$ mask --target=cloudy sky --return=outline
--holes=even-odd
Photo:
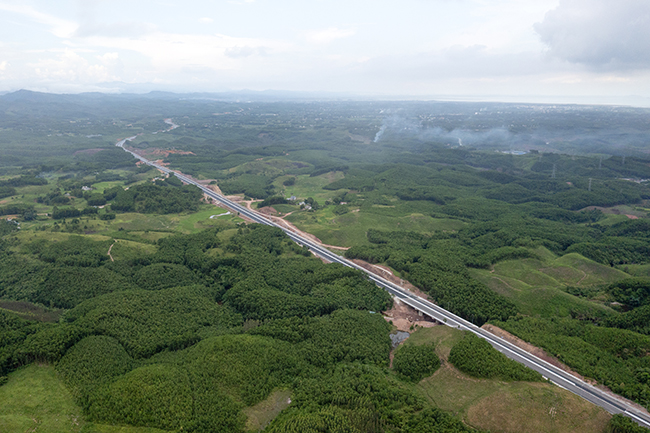
[[[436,96],[534,100],[588,97],[605,102],[630,98],[650,98],[650,0],[233,0],[48,0],[0,0],[0,91],[27,89],[54,92],[160,90],[183,91],[221,91],[245,89],[342,92],[364,95],[429,97]]]

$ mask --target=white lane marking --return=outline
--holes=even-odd
[[[632,413],[627,410],[625,410],[624,413],[625,414],[639,422],[643,423],[645,425],[650,426],[650,422],[649,422],[642,418]]]
[[[478,331],[480,328],[468,322],[469,326],[465,324],[465,320],[447,311],[436,305],[406,293],[402,289],[381,277],[372,274],[368,274],[371,280],[378,282],[386,286],[399,293],[403,293],[404,298],[423,307],[428,308],[444,318],[450,319],[451,318],[458,328],[462,327],[473,332],[478,336],[488,341],[500,346],[512,354],[552,374],[577,388],[578,386],[557,373],[541,365],[540,363],[548,364],[551,368],[555,368],[551,364],[534,356],[513,345],[516,349],[512,349],[499,343]],[[196,183],[181,175],[163,167],[161,167],[132,152],[128,152],[149,165],[159,168],[182,179],[198,187],[224,203],[228,203],[235,208],[243,209],[242,213],[256,220],[268,225],[280,228],[284,231],[284,228],[262,217],[255,213],[248,212],[248,210],[229,200],[213,196],[214,192]],[[342,257],[309,242],[304,243],[311,245],[322,254],[326,254],[334,258],[340,263],[367,273],[365,269]],[[614,405],[601,397],[594,391],[586,391],[591,395],[597,398],[610,406]],[[594,388],[583,382],[580,381],[585,387]],[[517,349],[525,353],[525,356],[518,353]],[[616,401],[623,406],[627,406],[624,403]],[[131,140],[137,137],[132,137],[126,140]],[[532,360],[525,357],[533,358]],[[125,140],[120,144],[124,144]]]
[[[503,344],[497,340],[488,339],[482,336],[487,340],[502,348],[502,349],[523,359],[527,361],[541,369],[559,378],[573,386],[577,387],[577,385],[551,370],[550,370],[544,366],[537,363],[537,359],[528,359],[521,355],[516,351]],[[409,298],[410,301],[414,303],[421,304],[422,308],[427,306],[420,302],[413,299]],[[444,314],[435,311],[439,314],[444,317]],[[405,302],[408,304],[410,302]]]

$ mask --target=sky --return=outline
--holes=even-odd
[[[56,93],[101,92],[143,92],[153,90],[184,92],[213,92],[249,90],[277,90],[388,97],[508,100],[527,102],[563,102],[628,103],[632,105],[650,105],[650,0],[227,0],[56,0],[0,0],[0,92],[24,89]]]

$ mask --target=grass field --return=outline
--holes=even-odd
[[[496,380],[480,380],[469,377],[454,368],[447,360],[451,347],[463,336],[462,332],[445,326],[437,326],[432,328],[420,328],[409,337],[404,344],[421,344],[434,343],[438,354],[442,361],[442,366],[433,376],[424,379],[414,387],[425,398],[436,406],[456,414],[471,426],[496,432],[522,432],[526,433],[557,432],[570,432],[589,433],[604,432],[611,415],[594,405],[567,391],[548,383],[504,382]]]
[[[253,406],[244,409],[244,413],[247,417],[246,430],[254,432],[262,431],[270,421],[272,421],[280,412],[288,407],[290,403],[291,391],[289,390],[277,390],[270,394],[268,398],[261,402]]]
[[[103,221],[93,215],[79,217],[80,225],[83,229],[85,234],[94,235],[114,236],[115,232],[122,231],[135,233],[154,232],[166,232],[195,233],[205,228],[213,226],[223,221],[241,222],[243,220],[235,215],[226,215],[212,220],[209,216],[223,214],[228,210],[213,205],[203,204],[198,212],[192,213],[170,214],[165,215],[132,213],[117,213],[115,220]],[[50,219],[41,221],[22,224],[27,229],[46,226],[51,228],[56,222]],[[64,221],[57,221],[61,225]],[[69,222],[71,218],[65,220]]]
[[[153,245],[145,243],[132,241],[121,239],[116,239],[111,249],[111,255],[115,261],[124,260],[130,260],[140,258],[147,255],[155,253],[157,251],[157,247]]]
[[[622,269],[631,275],[632,275],[636,277],[650,277],[650,265],[625,265]]]
[[[16,195],[9,197],[0,200],[0,206],[10,204],[15,204],[19,203],[33,205],[36,212],[39,216],[36,220],[23,222],[22,226],[27,229],[36,227],[51,226],[54,222],[45,214],[51,214],[54,206],[35,202],[39,196],[44,196],[56,190],[63,192],[56,183],[56,178],[51,178],[48,185],[33,185],[20,187],[16,189]],[[94,188],[93,193],[101,193],[106,189],[116,186],[120,186],[124,187],[124,181],[99,182],[93,183],[94,177],[86,177],[86,185]],[[84,198],[70,197],[70,203],[58,207],[69,207],[79,209],[83,209],[88,206],[87,202]],[[137,181],[129,185],[131,186],[147,182],[158,173],[156,170],[151,170],[145,173],[136,174]],[[108,172],[121,175],[125,177],[132,173],[125,170],[108,170]]]
[[[243,220],[235,215],[225,215],[214,219],[210,219],[211,216],[225,213],[228,210],[212,205],[206,204],[201,206],[200,210],[194,213],[174,214],[163,215],[130,213],[118,214],[115,220],[109,222],[110,229],[115,230],[123,230],[133,232],[156,231],[161,231],[178,232],[188,234],[195,233],[203,229],[214,226],[223,221],[241,222]]]
[[[33,205],[37,214],[43,214],[52,212],[53,207],[44,204],[36,203],[37,197],[46,195],[59,188],[54,184],[48,184],[46,185],[33,185],[16,188],[16,195],[0,199],[0,206],[12,204],[24,204]],[[85,203],[85,200],[78,200],[80,204],[81,202]]]
[[[308,175],[290,176],[291,175],[278,177],[274,182],[277,191],[284,191],[284,196],[287,197],[294,195],[299,199],[305,199],[309,197],[313,198],[322,205],[327,200],[337,195],[341,191],[331,191],[322,189],[324,186],[338,180],[343,179],[344,175],[343,172],[332,172],[312,177]],[[294,185],[284,187],[283,182],[291,177],[295,177],[296,181]]]
[[[66,240],[71,236],[75,235],[72,233],[55,232],[47,231],[34,231],[22,230],[15,235],[20,239],[24,241],[46,240],[52,242],[56,242]],[[85,236],[89,238],[96,241],[103,241],[110,240],[112,237],[100,234],[90,234]]]
[[[95,183],[91,186],[95,189],[94,190],[93,192],[98,193],[102,193],[107,189],[114,188],[112,187],[119,186],[123,186],[124,182],[120,181],[110,181],[108,182],[101,182]]]
[[[95,433],[161,433],[162,430],[124,426],[113,426],[90,424],[84,419],[81,408],[76,405],[71,394],[58,378],[52,366],[32,364],[10,374],[8,383],[0,387],[0,431],[4,433],[55,433],[72,432]]]
[[[357,194],[361,204],[357,206],[349,206],[349,212],[342,215],[333,214],[335,206],[328,206],[317,211],[304,211],[295,206],[283,205],[273,206],[277,211],[284,213],[294,212],[285,219],[302,230],[311,233],[327,244],[343,246],[350,246],[367,244],[366,233],[369,228],[390,231],[400,230],[430,233],[437,231],[455,231],[466,225],[459,220],[429,217],[435,204],[427,202],[404,202],[391,197],[383,197],[384,201],[391,205],[372,204],[372,200],[364,200],[364,194]],[[278,191],[283,191],[283,196],[288,197],[294,195],[300,200],[313,197],[321,206],[344,190],[334,191],[323,190],[324,186],[345,177],[342,172],[332,172],[313,177],[304,175],[294,176],[280,176],[274,183]],[[295,185],[285,187],[281,184],[289,177],[296,177]]]
[[[626,215],[622,214],[606,214],[604,218],[598,221],[598,225],[609,226],[618,223],[629,221],[629,219]],[[632,214],[637,214],[641,215],[642,214],[631,209],[623,209]]]
[[[630,276],[626,273],[617,269],[599,264],[573,252],[559,258],[543,248],[539,248],[535,251],[540,259],[531,259],[509,260],[495,264],[492,270],[470,269],[470,274],[496,292],[510,299],[518,308],[522,314],[546,317],[559,316],[568,316],[571,311],[587,311],[597,309],[607,313],[611,310],[598,302],[582,299],[568,294],[561,289],[567,286],[585,287],[600,284],[608,284]]]
[[[237,216],[230,214],[211,219],[211,216],[226,213],[227,210],[216,206],[204,204],[199,212],[187,214],[149,215],[134,213],[117,214],[116,220],[104,221],[92,216],[80,217],[80,226],[85,227],[83,234],[91,239],[101,241],[118,239],[112,250],[114,260],[134,258],[141,254],[147,254],[155,251],[155,246],[150,245],[159,239],[178,233],[192,234],[210,227],[235,224],[244,221]],[[28,225],[15,235],[25,241],[33,241],[37,240],[58,241],[65,240],[76,233],[59,232],[47,230],[30,230]],[[51,226],[55,223],[50,220],[47,225]]]
[[[400,215],[398,211],[393,215],[387,215],[383,212],[377,212],[377,208],[356,208],[345,214],[338,216],[333,213],[334,207],[330,206],[317,212],[308,212],[304,211],[296,212],[286,218],[299,228],[314,235],[327,244],[342,246],[351,246],[369,244],[366,235],[369,228],[387,231],[403,230],[408,231],[416,231],[422,233],[432,233],[436,231],[450,231],[457,230],[465,224],[459,220],[433,218],[419,213],[411,213]]]

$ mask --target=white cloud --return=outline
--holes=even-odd
[[[90,22],[88,23],[84,23],[77,28],[73,35],[74,37],[81,38],[95,36],[118,37],[135,37],[151,33],[156,31],[156,26],[150,23],[136,22],[99,23]]]
[[[255,55],[284,52],[290,48],[288,44],[278,41],[250,38],[237,38],[219,34],[211,35],[199,35],[156,32],[136,38],[127,38],[123,37],[111,38],[98,36],[84,39],[83,43],[91,46],[114,50],[123,50],[135,52],[148,59],[154,70],[168,74],[174,71],[193,70],[233,70],[238,68],[241,59]]]
[[[531,44],[539,45],[538,37],[534,31],[531,24],[542,19],[545,13],[551,8],[556,6],[558,0],[536,0],[532,1],[512,0],[491,0],[487,1],[475,0],[472,7],[465,7],[463,20],[456,23],[457,29],[441,36],[437,44],[438,48],[460,45],[470,46],[478,44],[483,45],[491,49],[514,50],[530,49]]]
[[[255,55],[259,55],[263,56],[267,54],[267,49],[264,47],[254,47],[246,46],[242,47],[236,46],[237,47],[227,48],[224,52],[226,56],[234,59],[238,58],[242,58],[249,57]]]
[[[42,59],[27,65],[32,71],[34,75],[40,80],[51,82],[57,82],[97,83],[117,80],[118,78],[110,72],[109,68],[105,65],[91,63],[86,59],[71,49],[66,49],[56,57]]]
[[[53,16],[39,11],[28,5],[20,4],[13,4],[4,2],[0,2],[0,10],[19,14],[27,17],[38,23],[43,24],[50,27],[50,31],[56,36],[60,38],[68,38],[75,32],[78,27],[76,23]]]
[[[438,50],[413,54],[389,55],[375,58],[362,64],[364,73],[370,76],[379,77],[387,81],[413,81],[417,82],[456,78],[481,80],[492,79],[504,79],[515,76],[534,76],[542,73],[561,72],[568,68],[557,61],[545,60],[541,54],[533,51],[514,53],[503,53],[497,50],[493,50],[483,45],[453,46],[443,50]]]
[[[119,58],[119,54],[116,52],[109,52],[101,56],[97,56],[100,61],[105,64],[114,64]]]
[[[48,89],[95,89],[98,84],[115,81],[149,83],[152,88],[195,90],[238,88],[347,91],[354,92],[472,93],[519,92],[537,94],[545,91],[557,94],[580,92],[635,94],[650,94],[650,0],[419,0],[403,0],[398,10],[392,2],[374,2],[371,8],[362,0],[334,0],[307,2],[288,0],[281,2],[242,0],[192,4],[195,15],[180,14],[178,4],[165,0],[143,0],[139,2],[96,0],[62,0],[54,3],[43,0],[0,0],[0,14],[4,30],[0,48],[0,90],[21,87]],[[221,34],[206,34],[214,27]]]
[[[337,39],[346,38],[352,36],[356,33],[355,30],[349,29],[340,29],[336,27],[332,27],[322,30],[315,31],[307,33],[308,40],[314,43],[321,44],[327,44]]]
[[[543,21],[535,25],[535,29],[549,49],[549,54],[572,63],[582,64],[593,68],[615,70],[650,68],[650,3],[646,0],[561,0],[559,6],[547,13]]]

